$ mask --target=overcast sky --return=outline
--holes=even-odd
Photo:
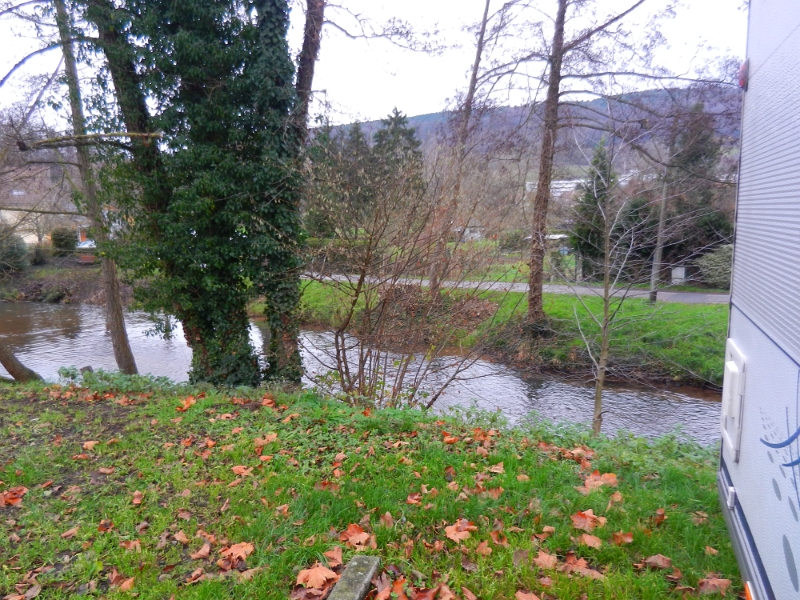
[[[484,2],[478,0],[343,0],[343,4],[379,23],[393,17],[404,19],[420,30],[439,29],[441,41],[452,47],[437,56],[400,49],[385,40],[352,40],[328,25],[324,33],[320,58],[316,69],[314,85],[318,99],[326,101],[333,122],[376,119],[386,115],[395,105],[410,116],[439,111],[448,106],[448,100],[466,87],[467,76],[473,57],[472,36],[463,29],[480,18]],[[675,72],[690,72],[694,66],[724,56],[744,57],[747,13],[740,8],[744,0],[684,0],[684,5],[678,8],[676,17],[664,23],[662,30],[670,49],[660,55],[661,62]],[[39,43],[34,33],[24,26],[9,19],[0,19],[0,73],[5,74],[11,66]],[[6,106],[19,98],[22,83],[27,75],[52,71],[58,63],[58,52],[54,51],[39,59],[34,60],[6,86],[0,89],[0,106]],[[303,14],[295,9],[292,16],[293,25],[289,40],[294,48],[299,48],[302,34]],[[630,0],[601,0],[601,4],[627,5]],[[649,0],[646,4],[651,10],[664,4],[664,0]]]

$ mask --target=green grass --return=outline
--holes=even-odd
[[[0,494],[18,485],[29,489],[20,506],[0,508],[0,594],[23,593],[34,586],[24,578],[38,568],[39,598],[71,598],[93,586],[89,596],[130,597],[108,585],[113,569],[126,578],[134,577],[132,592],[140,598],[288,598],[299,570],[324,560],[322,553],[342,545],[345,564],[355,553],[338,539],[349,524],[359,523],[375,538],[376,548],[368,551],[412,580],[443,581],[461,597],[462,585],[481,598],[512,598],[519,589],[560,598],[627,598],[643,600],[683,597],[665,572],[635,566],[656,553],[671,558],[681,585],[694,586],[710,572],[732,580],[735,593],[742,588],[715,493],[715,453],[669,437],[650,444],[640,439],[591,439],[583,432],[533,424],[526,429],[499,429],[480,450],[473,427],[497,427],[487,415],[441,421],[418,411],[384,410],[370,413],[310,394],[276,394],[277,408],[260,405],[261,393],[240,391],[240,400],[210,389],[183,413],[176,411],[191,390],[172,386],[162,391],[126,383],[127,395],[116,392],[113,379],[96,394],[77,388],[0,385]],[[530,559],[541,550],[558,557],[560,565],[571,551],[604,575],[601,581],[535,566]],[[240,568],[257,569],[250,580],[220,576],[222,549],[245,541],[255,548]],[[603,541],[599,549],[580,545],[570,515],[589,509],[609,520],[591,533]],[[585,496],[577,491],[590,468],[617,474],[619,488],[600,487]],[[462,518],[472,521],[478,529],[460,544],[447,539],[444,527]],[[585,468],[558,449],[587,443],[595,453]],[[262,451],[274,458],[263,463],[255,452],[255,439],[278,434]],[[213,539],[208,558],[190,558],[204,543],[200,529]],[[612,532],[632,532],[633,544],[613,545]],[[491,541],[491,531],[503,527],[508,546]],[[408,494],[421,493],[423,484],[428,491],[417,505],[407,503]],[[494,498],[475,489],[478,474],[485,488],[497,490]],[[535,538],[548,525],[556,530],[546,541]],[[446,467],[454,468],[455,490],[448,488]],[[139,542],[141,553],[123,548],[121,542]],[[459,439],[455,444],[444,444],[443,429]],[[476,553],[481,541],[493,551],[487,557]],[[391,513],[393,525],[382,526],[379,515]],[[250,476],[235,475],[236,465],[252,469]],[[624,501],[608,505],[614,491],[620,492]],[[665,509],[667,520],[658,525],[656,510]],[[208,578],[187,585],[192,572]],[[182,531],[188,539],[184,545],[174,537]],[[140,504],[133,503],[137,491],[144,493]],[[489,471],[500,462],[504,472]],[[99,442],[84,450],[85,441]]]
[[[652,304],[643,299],[626,299],[617,322],[619,326],[612,336],[612,366],[620,366],[640,376],[697,384],[704,382],[721,385],[729,306],[669,303]],[[580,331],[584,332],[590,339],[596,339],[599,330],[586,309],[598,316],[602,308],[601,298],[584,297],[585,308],[577,298],[563,294],[544,294],[544,307],[553,329],[552,335],[538,341],[534,359],[546,367],[586,372],[591,366]],[[517,332],[527,309],[527,299],[524,293],[484,292],[483,297],[498,304],[497,314],[473,331],[460,332],[453,344],[468,347],[482,342],[492,349],[512,355],[518,354],[522,342]],[[301,315],[306,325],[333,327],[338,325],[337,314],[341,310],[344,297],[332,287],[318,282],[311,281],[304,284]]]
[[[724,350],[729,310],[727,305],[706,305],[669,303],[652,305],[644,299],[626,299],[618,315],[611,343],[612,365],[622,366],[690,382],[707,382],[720,385],[722,378]],[[591,341],[599,341],[600,329],[590,315],[602,316],[602,299],[595,297],[584,297],[580,300],[570,295],[544,294],[544,308],[554,331],[553,336],[540,341],[539,357],[553,366],[578,367],[586,364],[585,345],[581,332]],[[504,327],[519,322],[527,309],[527,300],[524,294],[514,293],[504,294],[490,293],[501,304],[494,322],[484,324],[466,343],[485,337],[496,337],[499,344],[510,338],[503,335]]]

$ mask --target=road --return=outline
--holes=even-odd
[[[674,291],[660,290],[657,297],[659,302],[694,304],[728,304],[730,299],[729,294]],[[528,289],[528,283],[487,282],[489,281],[464,281],[458,282],[446,281],[441,284],[445,287],[456,287],[464,289],[476,289],[500,291],[510,291],[527,293]],[[543,288],[545,293],[588,296],[602,296],[602,288],[582,285],[571,286],[566,285],[545,284]],[[627,291],[626,296],[630,298],[649,298],[649,290],[632,289]],[[409,285],[413,284],[427,286],[429,281],[425,279],[399,278],[396,283]],[[354,281],[358,278],[354,275],[335,275],[327,278],[342,281],[348,280]],[[618,295],[624,293],[625,289],[619,288]],[[319,278],[309,274],[308,278]]]

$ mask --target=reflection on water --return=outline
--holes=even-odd
[[[0,333],[22,362],[50,380],[57,380],[60,366],[87,366],[111,370],[116,368],[109,334],[105,330],[104,310],[95,306],[1,303],[0,308]],[[525,378],[509,366],[478,360],[446,389],[436,406],[439,411],[450,406],[475,404],[482,409],[502,411],[511,422],[517,422],[533,411],[555,421],[590,422],[593,404],[593,389],[549,377]],[[719,402],[676,392],[611,388],[604,393],[604,430],[610,433],[622,429],[652,438],[669,432],[679,424],[685,433],[705,445],[718,440]],[[140,372],[166,376],[176,381],[186,381],[192,352],[186,344],[179,323],[171,340],[145,335],[152,325],[143,313],[128,313],[126,317],[130,341]],[[303,358],[309,385],[312,377],[326,372],[332,336],[324,332],[303,332]],[[452,359],[440,358],[426,389],[435,390],[450,374]],[[264,337],[255,323],[251,328],[251,338],[256,349],[263,349]]]

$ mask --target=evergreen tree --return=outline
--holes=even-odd
[[[716,195],[720,192],[720,185],[713,181],[720,157],[721,143],[715,132],[714,116],[705,111],[703,103],[696,103],[688,113],[675,119],[672,125],[671,145],[673,158],[671,162],[668,178],[671,193],[676,196],[670,204],[669,219],[674,222],[684,222],[672,242],[665,247],[665,260],[675,263],[729,241],[732,234],[733,225],[729,216],[715,206]]]
[[[587,179],[581,186],[582,194],[575,209],[576,221],[569,238],[571,246],[582,259],[583,277],[590,278],[595,274],[598,261],[602,262],[604,250],[604,234],[609,205],[611,200],[610,195],[616,183],[616,176],[613,171],[604,140],[596,146],[592,159]]]
[[[322,127],[317,131],[309,152],[312,161],[313,179],[306,206],[306,223],[313,235],[332,236],[335,223],[353,232],[365,226],[379,207],[385,210],[408,194],[424,193],[423,160],[415,129],[408,126],[408,119],[396,109],[382,123],[373,136],[373,146],[369,145],[360,122],[334,133],[331,127]]]

